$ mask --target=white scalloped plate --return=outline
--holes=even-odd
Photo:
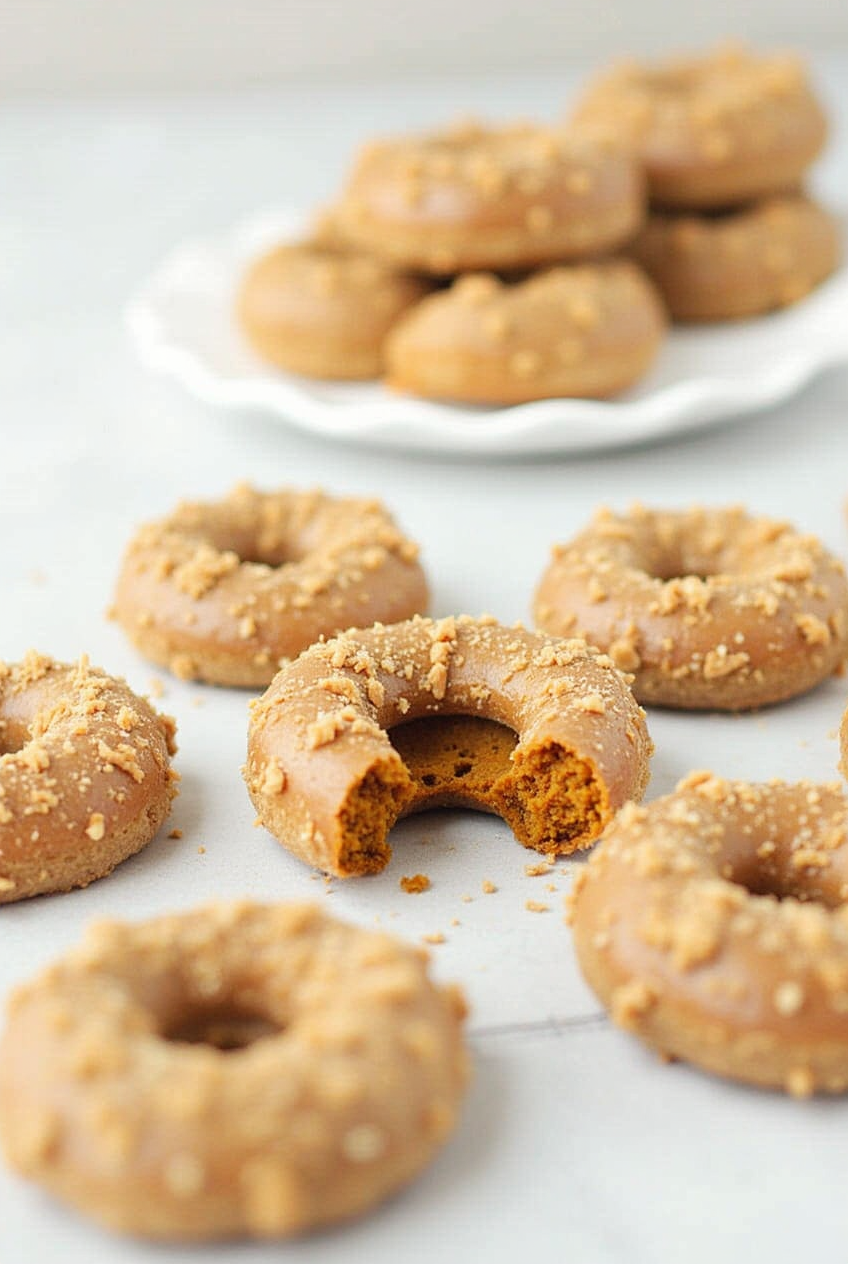
[[[322,383],[269,370],[245,344],[232,317],[234,289],[248,259],[275,242],[298,234],[304,219],[291,211],[275,210],[249,219],[224,236],[187,242],[169,256],[127,307],[127,324],[139,355],[148,369],[171,376],[202,401],[231,410],[257,409],[309,432],[352,442],[421,451],[485,456],[569,453],[619,447],[683,433],[772,406],[790,397],[827,366],[848,361],[848,266],[795,307],[755,320],[710,327],[676,328],[671,332],[652,372],[638,387],[613,401],[556,399],[503,408],[477,408],[440,404],[393,394],[377,384]]]

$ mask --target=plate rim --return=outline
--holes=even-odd
[[[490,456],[578,455],[660,441],[757,413],[791,398],[826,369],[848,361],[848,338],[801,349],[743,379],[714,374],[682,379],[635,399],[611,400],[553,398],[498,408],[478,409],[384,392],[381,398],[340,402],[320,399],[287,375],[221,377],[195,349],[170,337],[160,309],[161,299],[179,288],[188,273],[211,262],[244,262],[264,246],[303,230],[305,216],[293,208],[284,206],[256,211],[223,231],[188,238],[170,250],[127,302],[123,319],[138,357],[148,370],[177,382],[191,395],[216,408],[262,413],[307,433],[349,442],[421,452]],[[848,280],[848,263],[822,284]],[[569,428],[556,437],[549,430],[566,424]],[[574,434],[574,427],[587,427],[586,433]]]

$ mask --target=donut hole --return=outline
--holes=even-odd
[[[444,715],[419,719],[390,730],[389,736],[412,780],[413,795],[403,810],[405,814],[441,807],[467,807],[501,816],[526,845],[547,852],[559,851],[574,838],[599,830],[603,811],[599,786],[588,764],[553,742],[525,753],[518,748],[518,736],[509,726],[476,716]]]
[[[434,807],[465,806],[495,812],[491,802],[493,787],[511,769],[511,757],[518,740],[514,731],[502,724],[475,716],[443,715],[420,718],[389,730],[389,739],[402,758],[413,784],[414,798],[406,809],[407,813]]]
[[[273,569],[303,560],[308,551],[294,536],[251,530],[238,531],[231,528],[209,533],[206,541],[219,551],[235,553],[241,563],[267,566]]]
[[[687,579],[707,580],[722,575],[765,573],[775,564],[777,536],[764,540],[758,534],[758,525],[730,511],[723,515],[668,514],[657,518],[644,533],[638,545],[636,562],[653,578],[663,582]]]
[[[29,726],[19,719],[9,717],[0,719],[0,756],[8,754],[15,754],[22,750],[32,739],[32,734]]]
[[[681,560],[665,559],[650,568],[649,573],[652,577],[664,583],[676,580],[696,578],[705,581],[718,572],[710,570],[703,566],[697,567],[689,567]]]
[[[209,1046],[223,1052],[233,1052],[247,1048],[259,1040],[277,1035],[284,1029],[270,1020],[267,1015],[241,1007],[229,1001],[211,1006],[195,1006],[181,1012],[161,1033],[163,1038],[171,1043]]]
[[[792,866],[792,849],[783,845],[776,850],[773,860],[765,860],[756,856],[742,856],[727,864],[722,875],[754,896],[768,897],[778,901],[794,901],[802,903],[816,903],[832,910],[843,906],[845,902],[838,875],[825,869],[798,869]]]

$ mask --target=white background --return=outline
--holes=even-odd
[[[789,516],[845,557],[848,543],[843,507],[848,490],[848,372],[834,372],[778,411],[681,442],[571,461],[451,462],[328,446],[260,419],[212,413],[142,374],[130,355],[121,322],[123,302],[167,250],[183,237],[224,227],[253,208],[275,201],[311,202],[331,192],[353,143],[372,130],[431,120],[465,109],[554,115],[573,81],[559,71],[544,76],[381,80],[368,87],[292,85],[234,92],[7,104],[0,119],[0,656],[14,660],[31,644],[68,659],[84,651],[144,692],[154,675],[103,617],[123,545],[137,522],[166,511],[180,495],[217,495],[237,478],[381,495],[421,544],[434,587],[434,613],[489,610],[504,619],[528,618],[531,592],[553,542],[577,531],[597,503],[745,502],[755,511]],[[354,922],[383,925],[411,938],[442,930],[433,968],[467,988],[476,1079],[460,1128],[442,1156],[409,1190],[358,1224],[293,1245],[180,1251],[115,1241],[3,1171],[0,1175],[0,1260],[5,1264],[338,1263],[342,1261],[576,1261],[590,1263],[843,1260],[847,1234],[848,1100],[799,1103],[714,1080],[684,1066],[664,1066],[608,1024],[578,975],[561,903],[578,860],[559,864],[553,894],[523,872],[528,859],[498,821],[462,812],[415,818],[395,832],[396,859],[379,879],[325,886],[252,824],[253,814],[238,773],[245,747],[246,695],[169,682],[162,704],[178,716],[183,791],[172,822],[185,832],[182,841],[160,839],[110,877],[85,891],[0,909],[0,996],[72,943],[94,916],[140,917],[222,896],[315,897]],[[846,699],[846,682],[834,679],[807,699],[743,718],[650,714],[657,749],[651,795],[665,792],[693,766],[751,778],[835,776],[835,733]],[[819,174],[823,191],[837,201],[848,187],[848,56],[832,53],[816,63],[843,132]],[[417,898],[400,892],[398,878],[420,870],[430,873],[433,889]],[[49,40],[82,36],[63,18]],[[548,913],[526,912],[527,898],[551,902]]]
[[[0,88],[34,93],[154,85],[171,87],[244,84],[299,78],[363,78],[453,73],[474,75],[497,69],[554,71],[597,56],[691,45],[733,34],[762,42],[827,48],[848,40],[848,7],[840,0],[726,0],[673,4],[661,0],[416,0],[0,0]]]

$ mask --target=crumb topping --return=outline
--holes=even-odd
[[[617,980],[609,989],[609,1003],[615,1020],[650,1037],[655,1010],[662,1009],[663,1047],[713,1068],[758,1082],[777,1083],[803,1096],[818,1087],[847,1086],[845,1054],[829,1079],[806,1063],[820,1049],[844,1049],[844,1016],[848,1011],[848,922],[845,917],[848,880],[848,802],[838,784],[730,781],[698,769],[680,782],[673,793],[644,806],[630,805],[620,813],[574,886],[570,914],[581,952],[608,964],[591,966],[591,977]]]
[[[643,700],[681,706],[745,708],[803,692],[840,666],[848,650],[848,586],[842,564],[813,537],[801,534],[785,522],[753,517],[740,508],[709,510],[697,506],[685,511],[652,511],[637,505],[623,515],[600,509],[589,528],[567,545],[558,546],[537,594],[536,618],[545,629],[559,634],[576,629],[608,653],[619,668],[635,673],[637,694]]]

